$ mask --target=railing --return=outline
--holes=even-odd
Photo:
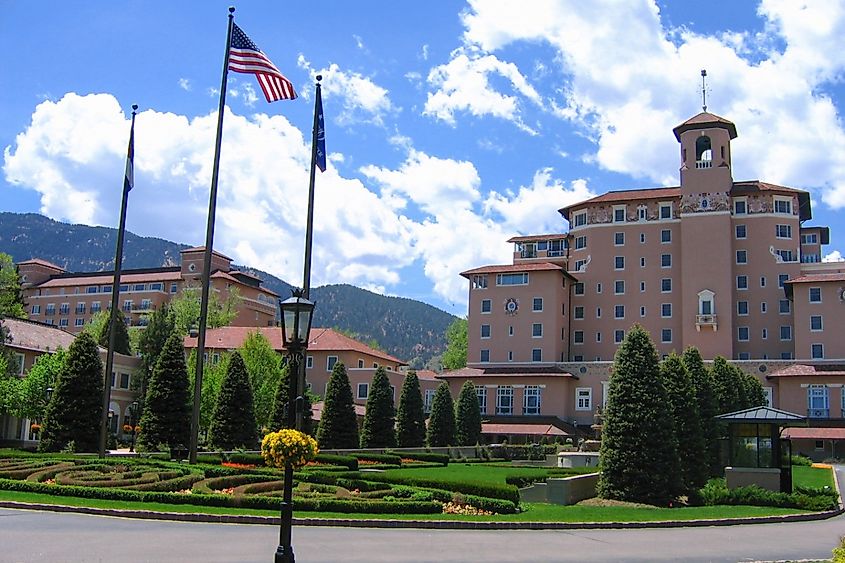
[[[697,169],[712,168],[712,160],[698,160],[700,161],[696,161],[695,169],[696,168]]]
[[[699,332],[702,326],[712,326],[716,330],[718,326],[717,320],[717,316],[713,314],[697,314],[696,317],[696,328]]]
[[[829,418],[829,408],[808,408],[808,418]]]
[[[147,302],[143,302],[137,305],[133,305],[131,309],[132,312],[145,312],[155,310],[155,305]]]
[[[522,250],[520,253],[520,257],[523,258],[536,258],[537,256],[537,251],[535,250]]]

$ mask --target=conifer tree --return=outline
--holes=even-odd
[[[468,446],[477,444],[481,436],[481,416],[477,393],[474,386],[471,381],[466,381],[461,388],[456,405],[456,440],[458,445]]]
[[[69,348],[64,364],[59,372],[52,397],[46,409],[39,448],[43,451],[60,451],[70,446],[77,452],[94,452],[99,450],[99,442],[104,378],[102,364],[97,343],[90,334],[80,333]]]
[[[714,360],[711,372],[714,380],[714,389],[718,407],[718,414],[723,414],[743,409],[741,399],[740,390],[742,382],[731,364],[722,356],[717,356]]]
[[[190,432],[189,390],[187,369],[185,361],[182,336],[174,332],[168,339],[160,355],[149,382],[141,422],[140,442],[150,449],[156,449],[161,443],[170,448],[184,447],[188,444]]]
[[[317,433],[317,440],[321,449],[353,449],[359,446],[357,419],[355,413],[351,387],[345,366],[342,362],[338,361],[335,364],[327,386],[321,418]]]
[[[415,370],[411,370],[405,376],[401,392],[397,418],[397,427],[396,432],[398,447],[420,447],[424,445],[426,433],[424,406],[418,377]]]
[[[766,405],[766,396],[761,382],[755,377],[737,368],[743,383],[743,392],[745,403],[744,408],[751,408]]]
[[[258,439],[253,402],[253,395],[248,374],[242,357],[239,352],[235,351],[230,358],[227,371],[223,379],[217,401],[209,431],[209,441],[213,447],[221,450],[246,449],[255,449]]]
[[[289,384],[289,365],[287,363],[281,368],[275,392],[273,406],[269,421],[269,431],[277,431],[284,428],[288,428],[287,414],[288,410]]]
[[[161,307],[148,316],[148,323],[141,333],[138,342],[138,349],[143,361],[143,377],[146,378],[155,365],[162,350],[167,340],[174,331],[174,321],[169,308],[165,302]],[[146,388],[146,381],[143,385],[139,385],[139,388]]]
[[[605,412],[600,453],[602,470],[597,489],[598,495],[604,498],[666,506],[678,495],[680,488],[677,442],[665,390],[659,372],[657,352],[647,331],[635,324],[625,338],[616,353]]]
[[[678,455],[680,463],[680,475],[683,494],[689,494],[705,485],[710,468],[707,464],[706,445],[702,429],[695,389],[692,384],[690,376],[680,357],[673,352],[660,366],[663,383],[665,387],[678,442]]]
[[[127,355],[131,355],[131,345],[124,314],[119,308],[116,313],[116,329],[114,345],[114,351],[121,354]],[[109,311],[104,311],[99,314],[105,315],[105,319],[99,325],[99,332],[97,335],[97,341],[103,348],[108,348],[109,340],[109,335],[111,320],[111,316]]]
[[[707,369],[697,348],[689,347],[683,353],[682,360],[690,375],[691,384],[695,392],[696,402],[699,409],[699,415],[705,446],[704,461],[710,475],[716,475],[720,473],[717,466],[720,431],[719,425],[715,417],[718,413],[718,403],[715,396],[714,383],[711,372]]]
[[[366,411],[360,437],[360,447],[365,448],[391,448],[396,446],[395,425],[395,411],[389,379],[384,366],[378,366],[370,385],[366,406]]]
[[[441,447],[455,445],[455,414],[453,402],[447,382],[443,382],[437,389],[434,396],[426,435],[426,439],[428,447]]]

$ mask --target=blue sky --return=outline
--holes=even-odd
[[[759,3],[718,0],[706,3],[633,1],[613,2],[475,0],[471,2],[244,2],[234,14],[239,25],[292,81],[302,97],[267,105],[252,76],[229,73],[215,247],[235,259],[300,285],[315,74],[322,74],[329,170],[317,176],[313,284],[350,283],[379,292],[419,299],[460,315],[466,314],[466,285],[459,272],[479,265],[510,262],[509,236],[567,230],[556,209],[609,190],[677,185],[679,152],[671,128],[701,110],[700,69],[708,69],[708,110],[736,122],[739,136],[733,143],[734,180],[760,179],[811,191],[815,224],[831,226],[830,260],[845,252],[845,123],[845,74],[845,7],[844,2],[768,0]],[[39,212],[65,222],[116,226],[131,103],[140,104],[136,127],[136,188],[131,192],[127,223],[131,232],[192,244],[203,244],[228,2],[103,2],[68,3],[1,2],[0,36],[15,49],[0,73],[1,211]]]

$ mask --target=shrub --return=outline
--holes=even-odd
[[[400,457],[400,459],[408,459],[423,462],[435,463],[444,466],[448,465],[449,461],[449,457],[447,454],[443,454],[427,452],[402,452],[388,451],[387,453]]]
[[[355,453],[354,456],[358,461],[368,461],[397,466],[401,466],[401,456],[394,454],[385,454],[363,453]]]
[[[799,454],[791,456],[791,464],[799,466],[811,466],[813,462],[810,458]]]

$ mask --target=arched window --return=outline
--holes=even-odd
[[[709,136],[701,136],[696,139],[696,168],[710,168],[712,165],[712,157],[711,142]]]

